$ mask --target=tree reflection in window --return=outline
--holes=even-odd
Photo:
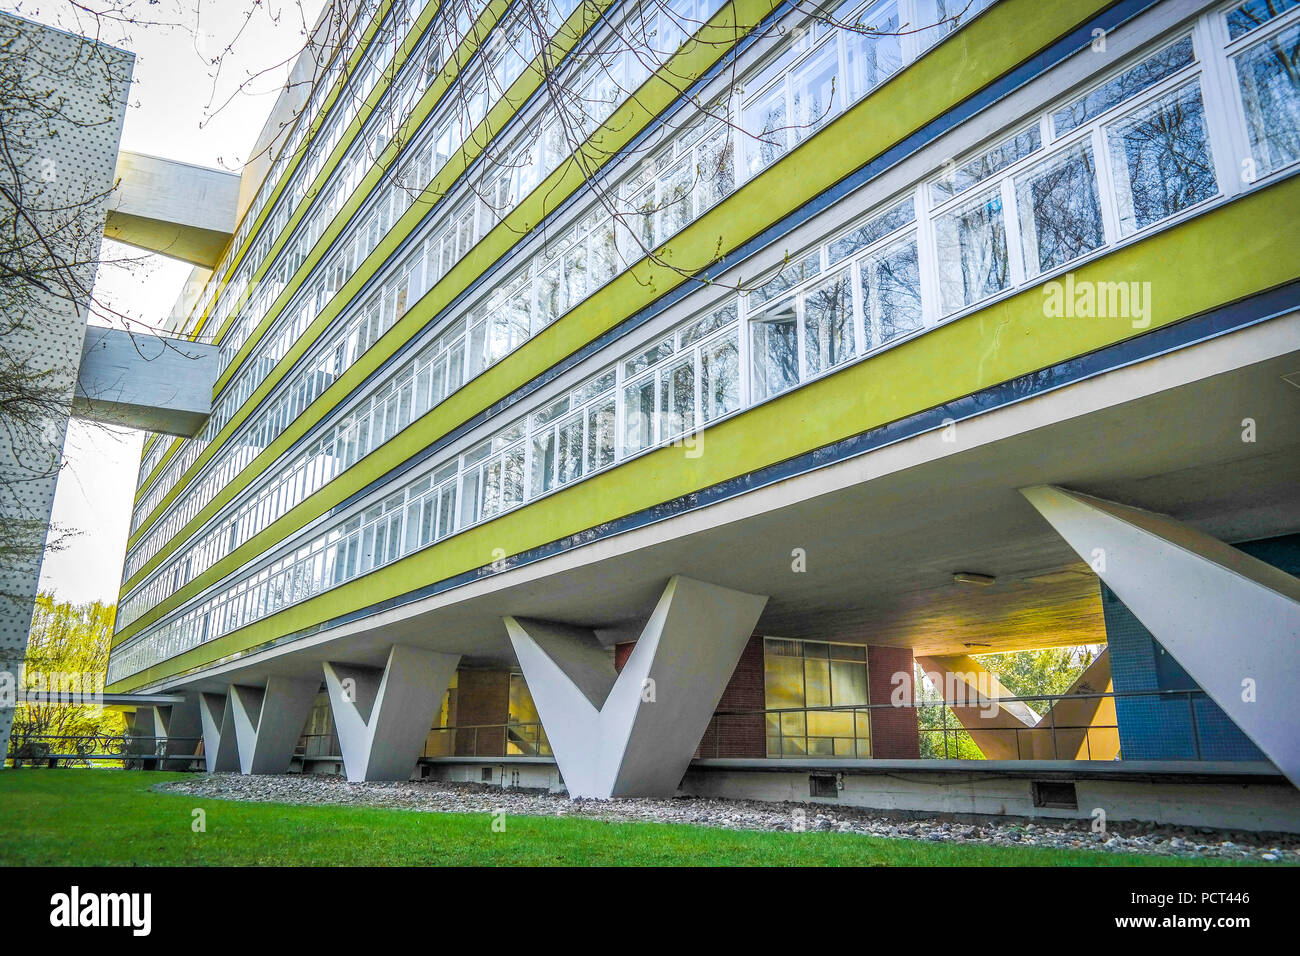
[[[1211,157],[1199,84],[1194,82],[1163,97],[1113,125],[1107,129],[1113,177],[1115,181],[1121,232],[1128,234],[1160,221],[1217,194],[1218,188]]]

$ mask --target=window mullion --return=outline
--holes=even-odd
[[[937,246],[927,182],[923,181],[915,188],[916,238],[922,302],[922,321],[927,328],[938,324],[941,308],[939,288]]]
[[[1198,19],[1193,29],[1193,43],[1201,68],[1201,86],[1209,146],[1221,193],[1226,199],[1235,196],[1249,186],[1248,172],[1253,164],[1243,107],[1241,103],[1235,63],[1223,52],[1227,42],[1227,30],[1219,13],[1211,13]]]

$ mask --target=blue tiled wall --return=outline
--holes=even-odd
[[[1116,705],[1122,756],[1126,759],[1196,759],[1196,735],[1199,739],[1201,760],[1260,760],[1267,759],[1215,703],[1201,694],[1189,699],[1178,694],[1160,697],[1116,699]],[[1115,691],[1180,690],[1200,690],[1198,685],[1116,596],[1103,583],[1101,593]],[[1300,574],[1300,535],[1290,535],[1234,545],[1239,549],[1292,574]]]

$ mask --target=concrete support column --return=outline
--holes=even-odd
[[[229,708],[232,714],[239,757],[240,771],[245,774],[279,774],[287,771],[319,688],[319,681],[288,678],[272,675],[264,688],[235,685],[230,687]]]
[[[199,704],[206,770],[210,773],[221,772],[235,772],[239,770],[239,761],[232,709],[229,705],[229,694],[205,693],[199,694]]]
[[[1024,496],[1116,594],[1168,652],[1289,779],[1300,787],[1300,636],[1300,579],[1169,517],[1049,486],[1021,489]]]
[[[601,646],[593,631],[558,624],[505,617],[505,624],[570,795],[603,799],[615,796],[664,796],[674,794],[768,599],[675,575],[670,581],[620,672],[615,671],[611,650]]]
[[[162,746],[160,753],[168,757],[178,754],[192,754],[196,752],[197,739],[203,734],[198,693],[189,693],[184,703],[154,707],[154,732]],[[187,770],[192,759],[183,758],[161,761],[160,768],[166,770]]]
[[[408,646],[393,645],[384,669],[325,662],[324,673],[346,774],[350,781],[380,780],[399,781],[409,780],[440,703],[459,662],[460,655],[431,652]]]

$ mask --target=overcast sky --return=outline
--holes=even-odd
[[[300,49],[325,0],[162,0],[156,4],[133,0],[126,10],[151,22],[100,21],[101,38],[136,54],[121,149],[237,171],[253,146],[286,73],[277,66]],[[143,434],[72,421],[65,446],[66,466],[58,484],[52,521],[73,534],[62,551],[46,554],[40,587],[72,602],[117,600]],[[155,256],[143,256],[123,245],[106,242],[103,259],[132,258],[131,266],[101,266],[95,296],[118,311],[154,326],[162,324],[190,271],[189,265]],[[66,0],[45,0],[39,3],[0,0],[0,9],[83,34],[93,29]],[[229,47],[218,72],[210,62]],[[236,90],[252,74],[254,78],[245,91]],[[106,9],[114,0],[103,0],[93,6]]]

